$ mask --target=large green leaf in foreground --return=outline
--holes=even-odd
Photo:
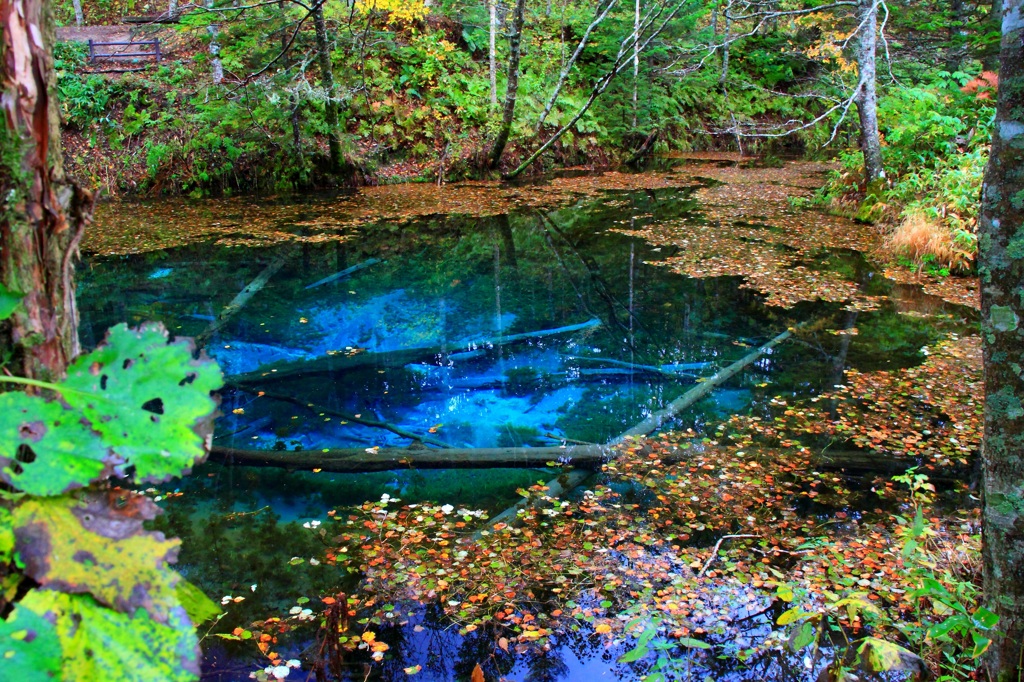
[[[16,679],[20,682],[41,682],[55,680],[60,672],[61,650],[55,626],[41,615],[22,605],[18,605],[5,621],[0,621],[0,663],[6,679]]]
[[[177,597],[176,585],[181,578],[167,564],[175,560],[180,541],[166,540],[161,533],[145,532],[143,522],[154,517],[158,511],[156,505],[144,496],[126,494],[119,504],[112,504],[108,498],[112,493],[96,492],[76,498],[71,496],[27,500],[13,510],[18,555],[24,564],[26,574],[44,587],[71,593],[90,593],[101,603],[125,613],[135,613],[137,609],[145,609],[154,620],[167,624],[175,609],[181,610]]]
[[[66,682],[183,682],[195,680],[199,674],[199,652],[196,635],[182,610],[175,612],[167,625],[153,621],[142,608],[132,616],[103,607],[87,595],[69,595],[48,590],[38,589],[30,592],[19,604],[19,610],[24,609],[55,623],[60,645],[61,666]],[[34,669],[18,667],[5,670],[14,674],[11,679],[27,679],[21,675]]]
[[[43,496],[58,495],[68,490],[84,486],[113,472],[114,464],[111,453],[101,443],[99,437],[79,421],[80,418],[57,402],[47,402],[39,397],[27,395],[19,391],[0,394],[0,479],[29,494]]]
[[[223,384],[219,367],[208,359],[194,360],[190,341],[170,343],[163,325],[148,325],[135,330],[121,324],[111,330],[105,342],[93,352],[80,356],[71,366],[67,380],[55,388],[62,401],[50,401],[16,392],[0,394],[0,479],[24,492],[41,496],[57,495],[107,477],[124,466],[134,466],[136,480],[160,482],[184,473],[205,454],[204,439],[211,431],[216,404],[209,394]]]
[[[190,341],[168,343],[168,333],[162,325],[152,323],[133,330],[122,324],[111,328],[104,344],[92,352],[79,357],[70,368],[65,385],[71,389],[64,397],[70,407],[84,415],[112,450],[134,467],[136,480],[158,482],[180,475],[205,454],[203,437],[212,431],[212,419],[216,404],[209,394],[223,385],[222,375],[216,364],[208,360],[193,360]]]

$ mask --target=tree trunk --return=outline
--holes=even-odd
[[[640,0],[635,0],[634,26],[633,65],[633,74],[632,111],[633,117],[632,126],[635,130],[638,124],[638,92],[639,70],[639,36],[641,16],[640,13]]]
[[[168,9],[168,19],[174,19],[178,12],[178,0],[169,0]],[[76,0],[77,3],[81,0]]]
[[[878,183],[884,176],[881,156],[877,114],[876,73],[877,11],[877,0],[861,0],[858,13],[860,33],[858,39],[856,58],[860,75],[856,100],[860,122],[861,138],[860,142],[864,160],[865,182],[869,194],[877,191]]]
[[[76,25],[80,27],[84,25],[84,16],[82,7],[81,0],[73,0],[73,7],[76,21]]]
[[[218,40],[219,24],[210,24],[207,30],[210,36],[210,41],[209,50],[211,57],[211,72],[213,83],[219,85],[223,80],[223,66],[219,54],[219,44]],[[211,10],[214,6],[214,0],[206,0],[206,7]]]
[[[728,78],[730,54],[731,30],[731,0],[726,5],[724,9],[725,20],[724,27],[722,63],[719,80],[719,84],[724,93]]]
[[[4,112],[0,165],[0,192],[5,206],[0,215],[0,283],[10,290],[26,294],[22,305],[7,321],[0,323],[0,353],[10,355],[3,368],[25,377],[48,380],[62,377],[70,360],[78,353],[77,318],[73,280],[73,264],[84,228],[92,213],[93,196],[67,180],[62,167],[58,106],[54,96],[55,76],[49,48],[54,40],[48,5],[41,0],[0,0],[0,23],[3,29],[0,51],[0,78],[3,88],[0,103]]]
[[[1024,52],[1024,0],[1004,0],[998,98],[990,156],[982,191],[982,206],[979,228],[982,323],[985,375],[984,439],[982,453],[984,490],[983,511],[983,545],[984,591],[988,607],[999,616],[996,635],[986,662],[992,682],[1020,681],[1024,651],[1024,405],[1024,299],[1024,201]]]
[[[950,20],[947,38],[948,43],[946,55],[945,70],[951,74],[960,70],[965,53],[967,36],[966,31],[966,11],[963,0],[950,0]]]
[[[313,13],[316,39],[318,64],[321,72],[321,83],[325,93],[325,121],[328,127],[329,161],[331,170],[337,172],[341,166],[341,153],[340,140],[338,134],[338,115],[331,59],[326,27],[322,9],[322,2],[316,6]]]
[[[577,60],[582,53],[592,32],[605,18],[619,0],[609,0],[602,10],[600,6],[595,12],[595,18],[587,28],[570,58],[563,66],[555,87],[536,126],[536,131],[539,133],[547,117],[553,108],[569,75]]]
[[[509,138],[514,117],[520,71],[521,43],[525,12],[525,0],[517,0],[514,10],[512,24],[512,31],[509,39],[510,51],[507,78],[507,85],[501,125],[490,152],[488,162],[488,168],[497,168]]]
[[[496,41],[497,23],[496,0],[488,0],[489,20],[489,68],[490,90],[490,102],[492,107],[497,107],[496,58]]]

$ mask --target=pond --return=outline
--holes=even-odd
[[[92,347],[116,322],[160,321],[176,335],[198,338],[227,375],[211,460],[188,477],[154,491],[166,511],[157,527],[183,538],[179,570],[213,598],[239,595],[213,633],[295,609],[296,598],[353,589],[359,578],[321,561],[326,545],[317,529],[326,514],[389,496],[407,504],[430,503],[495,514],[521,499],[517,491],[552,477],[552,467],[529,457],[527,449],[543,448],[557,465],[560,449],[610,442],[711,379],[715,387],[659,428],[703,434],[729,416],[766,414],[779,395],[799,401],[843,383],[844,371],[910,368],[924,360],[922,349],[971,323],[974,311],[888,279],[864,253],[871,238],[864,227],[793,207],[787,202],[821,181],[821,166],[795,163],[780,172],[705,161],[671,165],[658,173],[566,176],[519,188],[486,184],[376,188],[353,194],[120,204],[102,208],[78,276],[82,341]],[[334,674],[343,679],[468,679],[475,663],[508,680],[631,679],[637,671],[615,661],[623,652],[577,632],[557,631],[540,647],[495,649],[496,632],[452,627],[443,610],[427,603],[390,622],[391,651],[380,665],[361,650]],[[206,674],[210,680],[241,680],[265,665],[251,648],[212,635],[204,640]],[[797,324],[820,332],[768,349],[720,384],[713,376]],[[716,679],[761,679],[761,674],[721,665],[693,668]],[[497,453],[494,463],[473,465],[474,450]],[[723,598],[733,613],[761,610]],[[286,645],[298,659],[309,638]],[[429,459],[429,468],[411,468],[408,459]],[[750,621],[754,630],[769,623],[763,615]]]

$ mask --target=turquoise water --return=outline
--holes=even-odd
[[[264,247],[220,246],[210,242],[128,256],[86,256],[79,276],[83,344],[97,344],[108,325],[160,320],[176,335],[198,336],[233,298],[277,262],[267,284],[205,344],[228,378],[214,440],[217,446],[255,451],[404,448],[418,436],[459,448],[552,446],[570,442],[602,443],[626,430],[729,363],[796,322],[815,320],[831,328],[857,327],[857,336],[820,335],[813,344],[784,343],[678,417],[678,426],[698,429],[737,412],[765,413],[772,395],[808,396],[841,381],[843,368],[874,369],[910,366],[921,361],[920,349],[970,315],[964,310],[884,279],[861,253],[824,250],[813,267],[838,271],[868,294],[889,296],[877,311],[851,313],[838,304],[804,302],[790,309],[768,307],[735,276],[692,280],[650,263],[673,254],[612,230],[685,217],[701,230],[701,208],[687,189],[608,192],[556,211],[526,211],[484,218],[444,215],[353,228],[345,241]],[[210,463],[160,491],[172,493],[158,527],[182,537],[181,572],[215,598],[259,585],[222,623],[225,628],[289,608],[298,594],[325,594],[349,581],[321,567],[281,568],[290,555],[313,555],[324,546],[299,525],[334,509],[390,495],[498,511],[518,499],[514,489],[546,478],[544,469],[401,471],[349,474]],[[465,679],[474,664],[493,652],[493,633],[460,636],[427,607],[389,631],[394,656],[369,679],[407,679],[401,668],[420,663],[420,680]],[[545,650],[493,663],[509,680],[628,679],[612,652],[584,634],[564,633]],[[238,658],[242,650],[210,639],[206,645],[209,680],[248,679],[253,661]],[[389,424],[407,435],[354,421]],[[282,218],[281,232],[302,230]],[[349,679],[365,679],[359,662]],[[927,317],[905,315],[908,310],[927,310]],[[752,637],[765,622],[752,620]],[[722,668],[713,680],[735,674]]]

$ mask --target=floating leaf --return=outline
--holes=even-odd
[[[197,626],[216,617],[222,613],[221,609],[204,592],[187,580],[180,579],[175,587],[177,599],[185,610],[191,622]]]

